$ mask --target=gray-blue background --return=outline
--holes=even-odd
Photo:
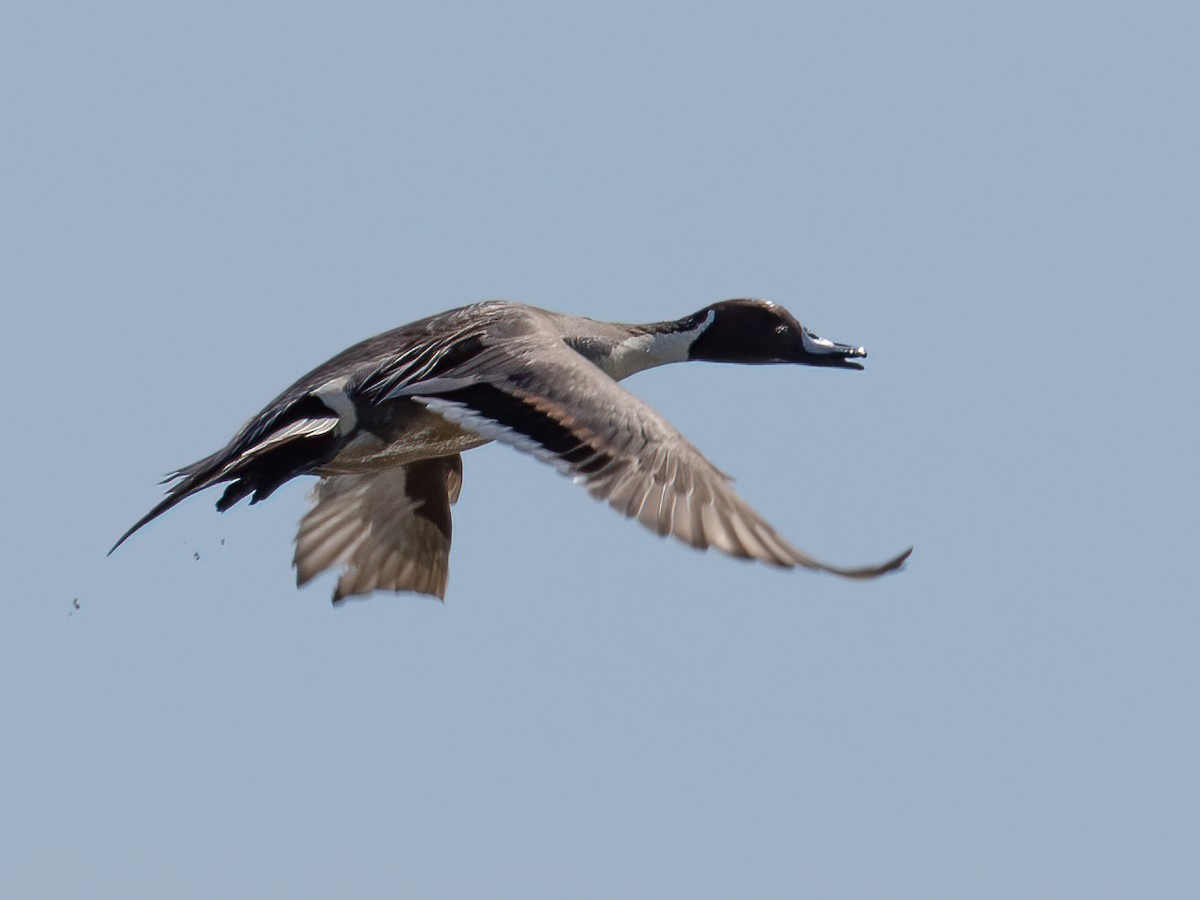
[[[0,14],[4,589],[0,613],[0,893],[7,897],[1194,897],[1200,893],[1196,521],[1200,13],[1185,3],[568,4],[20,3]],[[669,319],[728,296],[781,301],[820,334],[871,350],[866,373],[689,365],[647,373],[628,383],[734,476],[743,495],[798,545],[831,562],[869,563],[915,543],[907,571],[867,585],[744,564],[657,540],[532,459],[494,445],[468,455],[447,604],[390,595],[332,610],[330,577],[297,594],[288,560],[307,485],[297,482],[260,507],[215,515],[210,494],[183,505],[105,560],[110,542],[158,498],[157,476],[209,452],[294,377],[355,340],[444,308],[498,296],[614,321]]]

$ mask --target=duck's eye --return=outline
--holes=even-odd
[[[785,324],[780,324],[775,327],[775,333],[779,335],[783,335],[787,334],[788,330],[788,326]]]

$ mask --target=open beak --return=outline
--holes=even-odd
[[[862,370],[863,366],[854,360],[868,357],[864,347],[857,347],[833,342],[819,337],[801,325],[803,348],[802,356],[797,362],[813,366],[846,368]]]

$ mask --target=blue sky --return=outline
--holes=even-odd
[[[0,232],[8,325],[0,335],[8,404],[1,643],[0,894],[51,897],[1066,897],[1194,897],[1198,890],[1196,455],[1200,121],[1195,114],[1200,16],[1189,4],[439,4],[116,4],[29,3],[1,15]],[[442,309],[496,296],[620,322],[670,319],[732,295],[774,299],[823,336],[869,348],[866,373],[690,364],[644,373],[627,384],[676,423],[787,537],[822,560],[866,564],[916,544],[906,571],[866,585],[749,565],[657,540],[535,461],[500,446],[468,454],[447,603],[386,595],[332,610],[330,576],[297,593],[288,561],[308,485],[296,482],[264,504],[217,515],[207,494],[171,512],[106,560],[110,543],[157,499],[160,474],[210,452],[297,375],[358,339]]]

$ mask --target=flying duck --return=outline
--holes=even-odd
[[[716,303],[679,320],[637,325],[602,322],[511,302],[484,302],[441,313],[361,341],[300,378],[248,422],[224,448],[168,476],[167,495],[117,541],[110,554],[137,530],[186,498],[213,485],[227,484],[215,507],[223,512],[246,497],[256,504],[295,476],[317,475],[312,506],[300,523],[293,562],[300,587],[331,567],[343,567],[332,601],[379,590],[410,591],[444,598],[451,540],[451,509],[462,488],[462,452],[496,440],[549,463],[626,516],[691,545],[789,568],[800,566],[853,578],[871,578],[901,567],[912,548],[879,565],[848,569],[820,563],[788,543],[732,490],[730,481],[660,414],[617,383],[636,372],[669,363],[696,360],[750,364],[787,363],[861,370],[866,350],[817,337],[780,306],[761,300],[739,299]]]

